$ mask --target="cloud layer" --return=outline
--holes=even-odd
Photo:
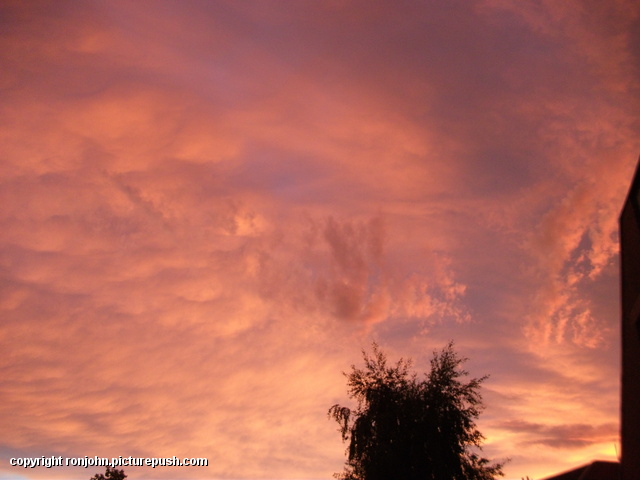
[[[425,370],[431,352],[453,338],[473,375],[492,374],[485,391],[487,407],[479,425],[487,437],[486,455],[512,458],[506,477],[542,476],[597,458],[614,458],[618,424],[619,333],[617,220],[640,150],[637,134],[639,106],[638,7],[633,3],[479,1],[432,4],[413,2],[154,2],[5,2],[0,9],[0,206],[0,364],[3,387],[0,391],[0,478],[85,478],[94,473],[80,469],[19,471],[6,463],[11,456],[189,456],[209,458],[209,468],[179,469],[181,478],[326,478],[342,468],[344,445],[325,413],[331,404],[348,402],[342,374],[374,339],[393,357],[411,357]],[[128,470],[130,477],[175,478],[176,469]]]

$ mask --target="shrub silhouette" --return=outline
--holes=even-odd
[[[474,423],[483,407],[480,391],[481,383],[488,377],[474,378],[466,382],[461,379],[469,374],[460,367],[466,359],[457,357],[451,341],[441,352],[435,352],[431,361],[431,369],[420,382],[415,373],[410,373],[411,361],[399,360],[395,366],[387,366],[386,356],[374,342],[372,356],[363,351],[365,365],[363,369],[352,366],[352,372],[346,375],[349,395],[358,402],[355,410],[336,404],[329,409],[329,416],[339,423],[343,441],[348,442],[346,469],[335,478],[346,480],[488,480],[502,475],[503,463],[493,463],[477,454],[484,438]]]
[[[96,474],[89,480],[123,480],[128,477],[126,476],[123,470],[118,470],[115,468],[110,467],[106,467],[106,471],[105,474]]]

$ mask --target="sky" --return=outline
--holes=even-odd
[[[506,479],[539,478],[598,459],[613,460],[619,451],[619,276],[617,220],[640,154],[640,6],[633,0],[423,0],[75,1],[4,0],[0,12],[0,479],[89,478],[103,468],[25,468],[9,465],[12,457],[206,457],[209,467],[123,467],[130,479],[326,479],[343,469],[346,446],[326,412],[333,404],[351,405],[344,375],[376,341],[391,360],[412,358],[417,372],[427,372],[431,355],[452,340],[472,377],[490,375],[481,388],[486,407],[477,423],[486,438],[483,455],[507,463]]]

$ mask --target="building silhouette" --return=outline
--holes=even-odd
[[[631,185],[619,219],[621,280],[621,337],[622,347],[621,370],[621,414],[620,421],[621,455],[619,462],[609,462],[597,461],[545,479],[549,480],[640,480],[640,158]]]
[[[640,337],[640,159],[631,186],[620,217],[620,246],[622,322],[621,329],[622,345],[621,410],[621,480],[628,480],[640,478]]]

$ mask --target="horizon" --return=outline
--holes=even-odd
[[[485,405],[477,426],[485,436],[483,456],[496,461],[512,458],[504,467],[506,480],[539,479],[597,460],[616,460],[620,447],[620,310],[618,222],[640,155],[640,5],[630,0],[593,5],[583,0],[552,2],[485,0],[443,2],[338,0],[319,2],[160,0],[156,2],[41,0],[0,4],[0,206],[0,370],[0,480],[89,479],[93,468],[25,469],[8,465],[11,457],[207,457],[209,467],[122,467],[129,479],[172,479],[314,480],[343,470],[346,445],[327,413],[332,404],[351,405],[343,372],[362,363],[361,351],[376,341],[391,360],[412,358],[415,372],[427,371],[432,352],[453,341],[471,377],[489,376],[481,390]]]

